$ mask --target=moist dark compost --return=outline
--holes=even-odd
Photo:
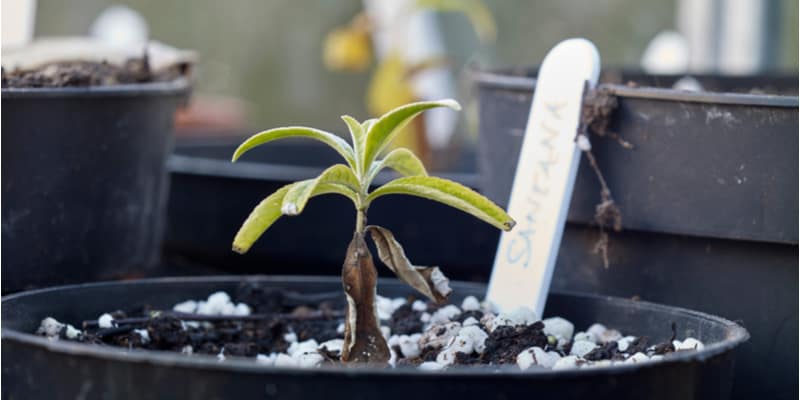
[[[130,59],[120,66],[106,62],[68,61],[49,63],[34,69],[19,69],[8,71],[3,67],[2,74],[2,88],[40,88],[106,86],[125,84],[172,81],[186,75],[188,64],[174,66],[153,72],[150,66],[149,57],[147,55],[136,59]]]
[[[177,304],[170,310],[157,310],[148,305],[134,305],[128,310],[112,310],[96,319],[83,321],[79,329],[50,318],[44,319],[37,333],[55,340],[75,340],[90,345],[177,352],[190,356],[194,354],[212,355],[223,361],[230,356],[255,358],[257,362],[272,366],[309,367],[339,363],[343,342],[345,303],[340,293],[308,295],[274,289],[256,283],[241,283],[232,297],[224,292],[213,293],[205,300],[189,300]],[[577,334],[571,322],[559,317],[540,320],[525,308],[509,313],[494,314],[485,303],[481,303],[474,297],[467,297],[460,307],[454,305],[438,306],[411,298],[378,298],[377,309],[382,331],[391,349],[390,366],[436,370],[466,365],[517,365],[520,369],[539,368],[558,369],[656,361],[675,352],[701,349],[704,345],[695,339],[675,340],[675,326],[671,340],[661,343],[650,343],[647,337],[624,336],[618,331],[596,323]]]

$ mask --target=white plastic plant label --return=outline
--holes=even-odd
[[[585,86],[595,87],[600,71],[600,58],[594,45],[586,39],[569,39],[558,44],[546,55],[538,75],[535,91],[508,206],[508,212],[518,223],[513,231],[502,232],[486,299],[501,311],[510,311],[523,306],[533,309],[540,318],[544,308],[569,206],[581,153],[575,141],[579,124]]]

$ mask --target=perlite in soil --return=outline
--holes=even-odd
[[[662,343],[651,343],[644,337],[631,336],[597,323],[577,332],[571,321],[558,317],[539,319],[529,310],[495,314],[486,303],[471,297],[465,298],[460,307],[452,304],[443,307],[432,303],[402,298],[389,299],[378,296],[376,300],[381,334],[388,344],[390,356],[387,362],[393,367],[437,371],[469,366],[500,369],[545,370],[606,367],[615,365],[655,362],[676,353],[703,349],[703,343],[691,337],[680,340],[674,337]],[[89,327],[81,331],[51,318],[43,319],[38,333],[49,338],[115,345],[131,349],[167,350],[187,355],[206,354],[225,362],[231,357],[250,357],[263,366],[309,368],[339,364],[344,348],[344,330],[338,327],[345,322],[344,315],[331,312],[344,304],[321,304],[315,310],[307,305],[280,308],[278,313],[257,315],[250,311],[266,312],[257,300],[253,305],[233,300],[225,292],[215,292],[205,300],[189,300],[174,305],[172,310],[143,312],[127,314],[119,311],[103,314]],[[324,318],[312,319],[319,312]]]

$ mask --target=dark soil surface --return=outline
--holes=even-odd
[[[412,310],[411,304],[405,304],[397,309],[392,315],[389,326],[392,332],[396,334],[404,334],[406,335],[416,333],[422,331],[424,325],[420,318],[422,312]]]
[[[52,63],[30,70],[2,70],[2,88],[78,87],[101,86],[167,81],[171,81],[187,74],[188,65],[177,66],[161,71],[152,71],[147,56],[141,58],[128,60],[124,65],[120,66],[104,62],[96,62],[76,61]]]
[[[231,297],[235,303],[242,302],[250,305],[252,314],[245,316],[214,316],[182,313],[168,310],[158,311],[147,305],[130,310],[110,312],[117,326],[109,328],[98,328],[98,321],[85,321],[80,341],[92,345],[123,347],[129,349],[145,349],[200,354],[249,357],[285,352],[291,344],[284,336],[292,331],[300,342],[313,338],[319,343],[342,337],[336,328],[343,322],[345,305],[341,293],[327,293],[311,295],[286,292],[244,282]],[[454,365],[489,364],[493,365],[514,364],[519,353],[535,345],[547,351],[555,351],[563,356],[568,354],[571,343],[559,350],[554,341],[543,332],[544,324],[540,321],[529,325],[519,326],[500,326],[493,330],[485,341],[485,351],[479,354],[456,353]],[[675,352],[671,341],[655,345],[654,350],[646,337],[639,337],[629,345],[625,352],[619,352],[616,341],[600,345],[584,357],[588,361],[611,360],[624,360],[625,356],[639,352],[661,354]],[[383,322],[391,328],[393,335],[408,335],[422,332],[423,325],[419,318],[423,312],[412,310],[413,300],[395,310],[390,319]],[[419,356],[412,358],[398,358],[397,366],[415,366],[428,361],[435,361],[442,348],[429,346],[421,349]],[[340,355],[338,350],[319,348],[325,363],[338,363]],[[462,322],[471,317],[479,321],[484,313],[480,311],[465,311],[451,320]],[[141,333],[135,330],[146,330],[149,341],[143,341]],[[437,306],[429,303],[427,312],[435,310]],[[394,346],[395,353],[402,355],[399,346]],[[439,334],[446,330],[441,328]]]
[[[87,328],[87,334],[82,337],[82,341],[102,345],[110,345],[132,348],[186,352],[186,345],[192,346],[192,353],[217,354],[252,357],[260,353],[283,352],[290,346],[283,336],[292,330],[300,341],[315,339],[320,343],[340,336],[336,330],[343,318],[332,310],[344,309],[341,300],[323,300],[313,308],[302,298],[312,298],[243,283],[232,298],[237,302],[244,302],[251,306],[256,319],[231,317],[227,320],[221,316],[219,321],[191,323],[189,317],[180,319],[168,312],[161,312],[162,316],[153,316],[149,305],[128,313],[118,311],[110,314],[120,323],[118,327],[99,329]],[[146,329],[151,340],[143,344],[141,338],[133,329]]]
[[[481,357],[481,362],[495,364],[515,364],[517,355],[526,349],[535,346],[541,347],[546,350],[556,350],[553,348],[549,348],[547,337],[543,332],[544,324],[540,321],[530,325],[513,327],[509,326],[500,326],[490,333],[488,338],[485,343],[486,349]]]

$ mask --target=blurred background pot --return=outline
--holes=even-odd
[[[182,78],[174,81],[97,87],[37,88],[2,88],[3,119],[2,124],[2,238],[3,262],[2,291],[6,293],[32,287],[143,275],[155,265],[159,259],[169,178],[164,165],[173,145],[172,128],[176,108],[187,99],[190,84]]]
[[[608,120],[608,129],[634,146],[628,150],[613,139],[591,135],[593,152],[622,214],[622,233],[610,233],[608,269],[594,251],[599,234],[594,223],[595,206],[600,200],[600,186],[586,159],[582,160],[553,281],[552,288],[643,299],[700,310],[742,322],[751,331],[753,340],[741,347],[733,396],[737,398],[796,396],[798,315],[796,299],[798,288],[798,189],[798,117],[797,76],[745,77],[694,76],[705,91],[691,92],[671,89],[682,76],[657,76],[612,72],[601,78],[602,88],[619,104]],[[507,203],[535,86],[532,72],[477,72],[480,134],[478,150],[479,186],[494,202]]]

